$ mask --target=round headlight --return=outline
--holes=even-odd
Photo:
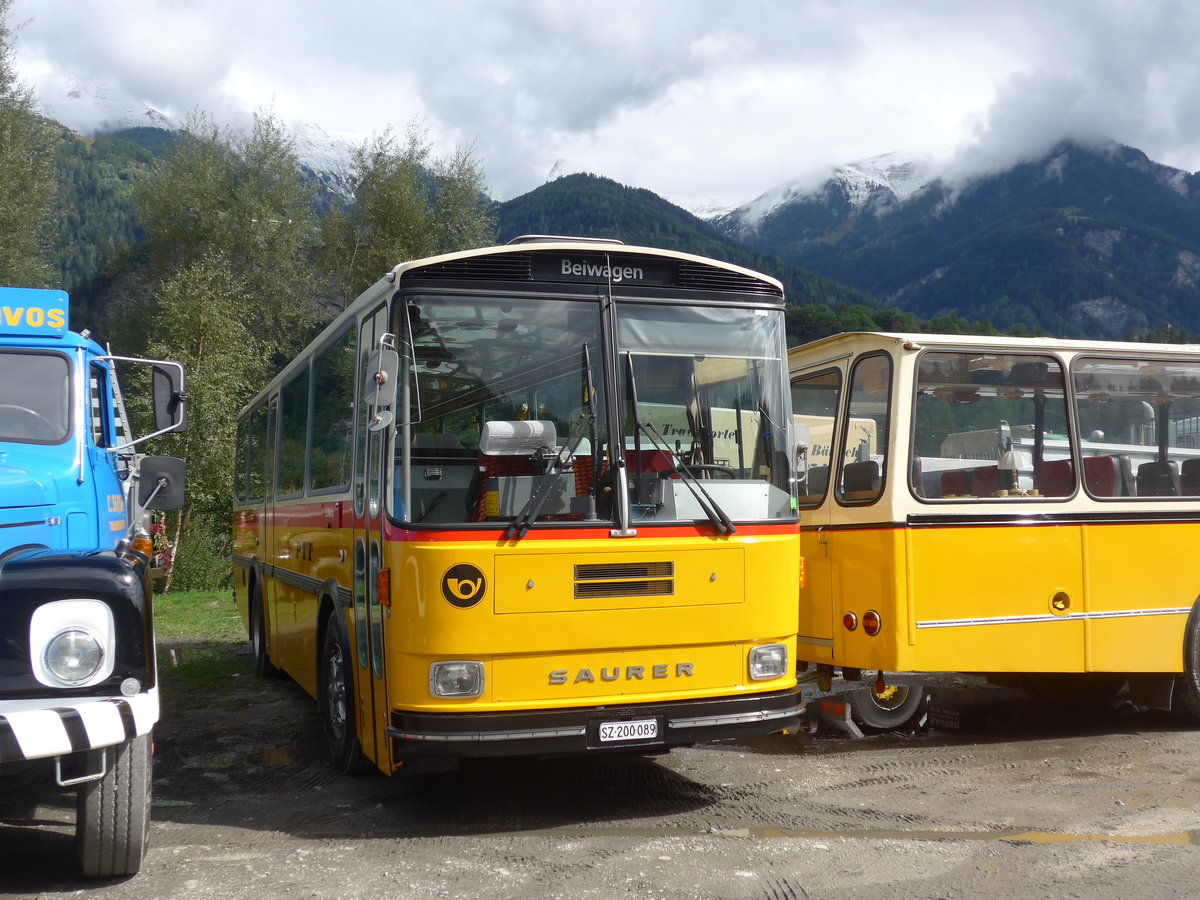
[[[69,686],[85,683],[100,669],[104,662],[104,647],[98,638],[89,631],[78,628],[68,628],[58,633],[46,644],[43,656],[46,669],[53,676]]]

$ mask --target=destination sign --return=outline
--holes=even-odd
[[[23,288],[0,287],[0,334],[12,336],[28,336],[61,337],[68,331],[68,295],[64,291]]]
[[[593,254],[539,254],[534,255],[532,276],[535,280],[592,283],[611,283],[615,285],[670,285],[674,283],[674,266],[667,260],[645,257]]]

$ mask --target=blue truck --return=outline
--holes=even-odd
[[[87,335],[69,330],[68,295],[60,291],[0,287],[0,791],[35,791],[50,779],[76,793],[76,853],[83,875],[109,877],[137,873],[145,852],[150,821],[152,732],[159,715],[151,588],[152,541],[147,530],[148,510],[178,509],[183,503],[184,465],[179,459],[136,452],[143,440],[187,427],[183,369],[178,363],[113,356]],[[128,436],[116,364],[147,367],[155,422],[153,431],[135,440]]]

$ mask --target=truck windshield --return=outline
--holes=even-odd
[[[36,444],[58,444],[67,438],[70,424],[69,387],[70,368],[67,358],[57,353],[41,353],[18,351],[2,351],[0,355],[0,440]]]

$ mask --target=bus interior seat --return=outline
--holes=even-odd
[[[809,502],[821,499],[824,495],[828,486],[829,466],[809,466],[803,486],[803,491],[800,496]]]
[[[1180,468],[1180,484],[1182,494],[1192,496],[1200,495],[1200,458],[1190,458],[1182,461]]]
[[[963,497],[972,495],[971,472],[967,469],[954,469],[942,472],[940,478],[940,496],[944,498],[951,497]]]
[[[1121,496],[1123,487],[1119,461],[1117,457],[1111,456],[1086,456],[1082,461],[1084,481],[1088,491],[1095,496],[1106,497]]]
[[[926,486],[924,482],[923,457],[913,457],[910,475],[912,488],[916,496],[923,498],[927,496]]]
[[[851,500],[865,500],[874,498],[880,493],[881,481],[879,465],[874,459],[858,462],[848,463],[843,466],[842,473],[842,489],[841,493],[844,499]]]
[[[992,465],[974,468],[971,473],[971,485],[975,494],[980,497],[992,497],[997,495],[999,491],[1003,489],[1000,471],[997,465]]]
[[[1178,496],[1180,492],[1180,478],[1178,466],[1174,460],[1156,460],[1139,465],[1136,478],[1137,492],[1138,496]]]
[[[1067,459],[1043,460],[1035,464],[1034,487],[1042,496],[1053,497],[1064,497],[1070,495],[1074,488],[1074,477],[1072,460]]]

